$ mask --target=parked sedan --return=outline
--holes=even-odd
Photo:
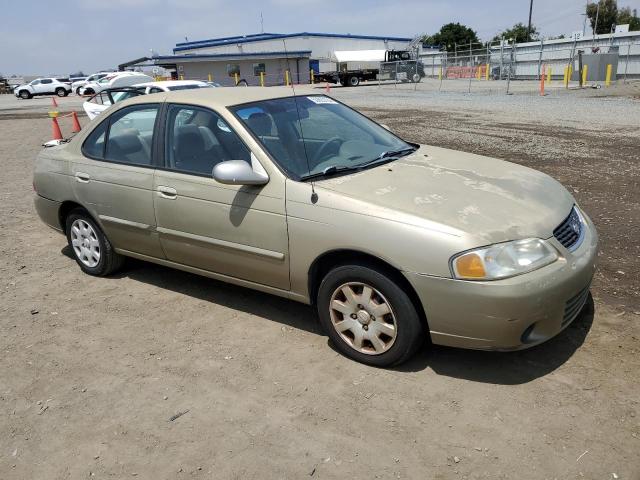
[[[336,100],[322,95],[292,96],[290,88],[249,88],[237,89],[198,89],[132,98],[118,104],[65,145],[44,149],[36,159],[34,179],[36,209],[44,222],[65,235],[78,265],[86,274],[102,276],[116,272],[130,256],[315,305],[323,327],[341,353],[370,365],[387,366],[407,361],[426,339],[436,344],[487,350],[513,350],[534,346],[558,334],[578,316],[587,301],[595,264],[598,237],[593,223],[567,190],[552,178],[537,171],[497,159],[430,146],[410,143]]]
[[[211,88],[211,85],[205,82],[194,80],[179,80],[175,81],[162,81],[142,83],[129,87],[113,88],[105,90],[93,96],[83,103],[83,107],[90,120],[113,104],[137,95],[159,93],[172,91],[202,88]]]

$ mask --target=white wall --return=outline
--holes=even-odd
[[[212,80],[224,86],[229,86],[235,83],[234,77],[227,74],[227,64],[236,64],[240,66],[240,79],[245,79],[249,85],[256,86],[260,85],[260,76],[254,76],[253,63],[265,63],[265,86],[283,85],[285,81],[285,73],[287,69],[287,59],[263,59],[238,60],[229,59],[206,61],[207,60],[178,62],[177,66],[182,66],[184,79],[191,79],[208,80],[208,75],[212,74]],[[291,74],[290,82],[299,83],[309,83],[309,64],[308,59],[299,59],[298,61],[290,59],[288,63]]]

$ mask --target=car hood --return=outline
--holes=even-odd
[[[387,164],[345,176],[327,179],[316,183],[318,187],[330,190],[353,200],[333,203],[339,208],[362,214],[362,202],[368,204],[367,213],[417,225],[424,225],[426,221],[436,229],[472,237],[481,245],[528,237],[549,238],[555,229],[570,212],[575,200],[561,184],[549,176],[538,171],[509,162],[468,153],[429,146],[421,146],[415,153]]]

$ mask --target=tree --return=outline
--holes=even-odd
[[[599,0],[599,3],[588,3],[586,7],[586,13],[589,19],[593,31],[597,34],[605,34],[610,33],[614,24],[616,24],[618,13],[617,0]],[[596,16],[597,18],[597,26],[596,23]]]
[[[516,43],[524,42],[533,41],[538,39],[538,32],[534,25],[531,26],[531,30],[528,36],[527,33],[528,27],[522,23],[518,23],[514,25],[514,26],[495,36],[492,41],[499,41],[503,36],[505,40],[515,39]]]
[[[449,51],[454,51],[456,43],[458,46],[458,50],[462,46],[466,45],[468,49],[469,43],[480,43],[476,33],[473,29],[459,23],[449,23],[442,26],[439,32],[424,38],[423,43],[430,46],[439,46]]]
[[[618,11],[617,20],[616,24],[618,25],[629,24],[629,31],[635,31],[640,30],[640,19],[637,15],[637,10],[633,9],[632,11],[630,7],[624,7]]]

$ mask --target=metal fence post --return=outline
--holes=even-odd
[[[514,39],[513,37],[512,42],[510,54],[510,61],[508,74],[507,79],[506,94],[509,94],[510,81],[512,73],[512,69],[514,57],[514,55],[515,37]]]
[[[504,40],[504,36],[501,37],[500,52],[500,62],[499,79],[501,80],[503,77],[503,64]]]
[[[629,62],[630,50],[633,43],[633,42],[630,41],[629,45],[628,43],[628,47],[625,65],[624,79],[623,83],[627,84],[626,83],[627,79],[627,74]],[[616,75],[617,77],[617,73],[616,71]]]
[[[544,44],[544,40],[541,39],[540,42],[540,47],[538,65],[538,79],[540,79],[541,71],[541,67],[543,52]]]

